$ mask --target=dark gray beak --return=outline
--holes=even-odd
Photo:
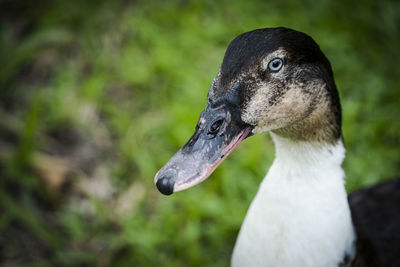
[[[206,109],[201,113],[200,118],[193,135],[189,140],[158,172],[155,177],[155,183],[159,191],[166,195],[189,188],[205,180],[239,143],[247,137],[251,135],[252,127],[241,120],[239,106],[226,101],[219,101],[216,103],[207,105]]]

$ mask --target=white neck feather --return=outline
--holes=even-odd
[[[342,142],[338,141],[336,145],[302,142],[294,142],[271,133],[276,149],[276,158],[268,173],[264,179],[249,209],[238,236],[232,257],[232,266],[339,266],[346,254],[352,258],[354,252],[354,243],[355,237],[346,193],[344,185],[344,173],[341,167],[345,152]]]

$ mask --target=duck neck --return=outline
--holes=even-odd
[[[338,266],[346,261],[345,258],[353,258],[354,232],[344,184],[344,173],[341,167],[345,152],[341,139],[335,144],[327,144],[293,141],[271,133],[276,149],[276,158],[268,173],[262,183],[257,194],[250,207],[243,224],[234,250],[233,263],[244,261],[255,263],[270,263],[265,266]]]
[[[323,181],[326,168],[335,170],[335,174],[333,180],[337,181],[341,184],[341,188],[344,188],[344,173],[341,166],[345,156],[345,150],[341,138],[332,144],[327,143],[300,141],[293,141],[289,139],[270,132],[270,133],[275,145],[275,160],[272,166],[279,166],[280,170],[284,172],[280,178],[281,179],[290,178],[294,175],[302,174],[303,175],[311,171],[320,170],[313,177]]]

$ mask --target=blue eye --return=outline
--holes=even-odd
[[[268,63],[268,69],[272,72],[277,72],[282,68],[283,64],[283,63],[282,59],[278,58],[276,58],[272,60]]]

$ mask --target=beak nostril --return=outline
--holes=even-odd
[[[156,185],[158,189],[162,194],[167,195],[171,195],[173,192],[174,187],[174,183],[170,177],[166,176],[162,177],[156,182]]]
[[[217,133],[219,129],[222,124],[223,120],[221,119],[216,121],[210,126],[209,133],[210,134],[215,134]]]

